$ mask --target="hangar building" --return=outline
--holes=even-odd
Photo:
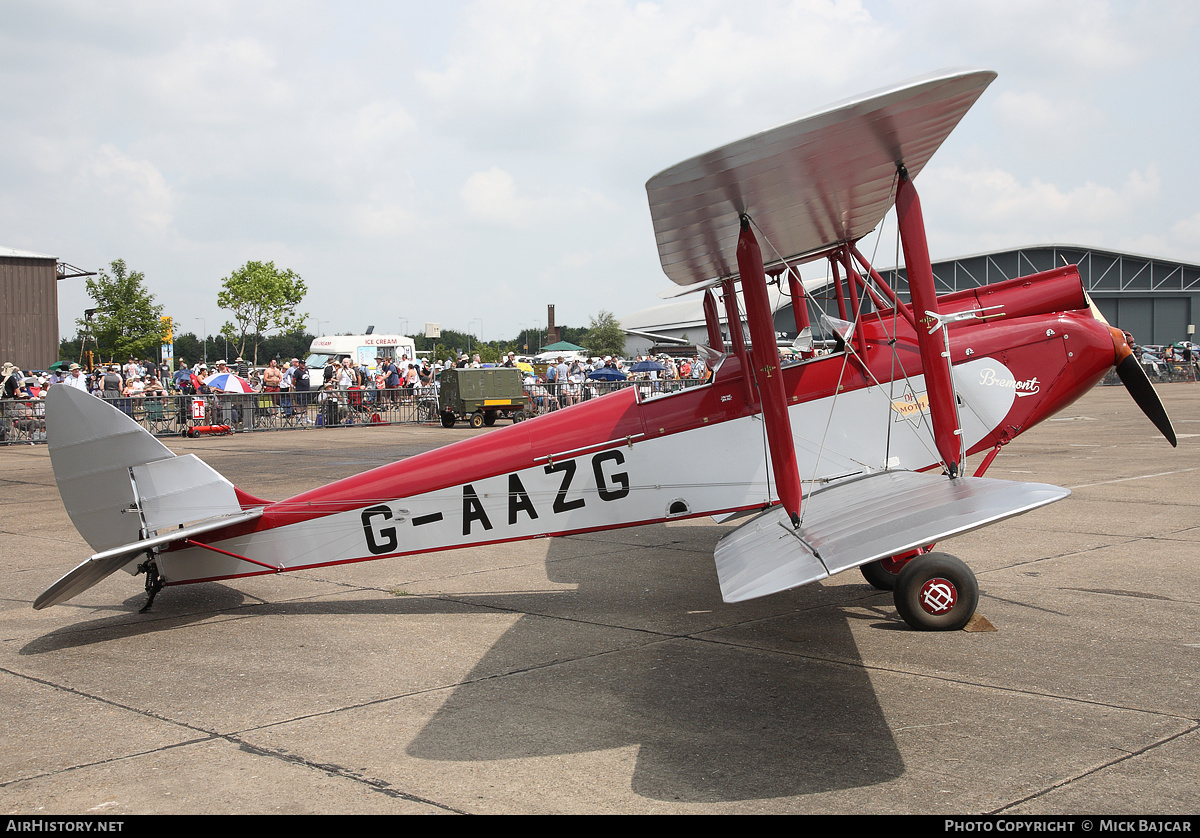
[[[0,363],[11,362],[23,370],[41,369],[58,359],[59,347],[57,283],[60,279],[91,275],[48,255],[4,247],[0,247]]]
[[[939,295],[1028,275],[1066,264],[1077,264],[1085,288],[1108,322],[1131,333],[1139,344],[1154,345],[1194,339],[1195,325],[1200,313],[1200,265],[1077,245],[1044,244],[937,261],[932,266]],[[678,301],[639,311],[621,318],[621,327],[697,341],[705,338],[701,294],[691,294]],[[833,291],[824,287],[822,282],[805,279],[811,305],[836,315]],[[774,301],[776,330],[782,335],[796,335],[790,301],[785,297]],[[904,268],[879,271],[907,301],[907,281]],[[650,351],[653,341],[631,335],[626,345],[628,354]]]
[[[1031,274],[1068,264],[1077,264],[1085,288],[1106,319],[1113,325],[1131,333],[1140,344],[1165,344],[1182,340],[1194,340],[1195,325],[1200,314],[1200,266],[1153,257],[1074,245],[1047,244],[964,257],[933,263],[933,270],[939,294],[956,291]],[[901,269],[897,290],[907,299],[906,273]]]

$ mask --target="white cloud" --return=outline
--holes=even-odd
[[[1001,75],[919,179],[932,241],[944,256],[1069,236],[1085,244],[1159,240],[1182,258],[1200,259],[1193,206],[1200,170],[1188,164],[1200,126],[1186,103],[1200,71],[1192,49],[1200,6],[1167,0],[1146,5],[1088,2],[994,4],[959,0],[756,0],[735,8],[715,0],[511,0],[435,4],[375,2],[335,5],[317,0],[180,3],[42,1],[4,4],[0,24],[0,224],[10,245],[47,252],[92,269],[120,256],[144,272],[167,307],[218,322],[215,282],[247,259],[269,259],[302,272],[311,289],[305,309],[321,311],[333,331],[362,328],[360,299],[400,297],[409,321],[438,320],[451,329],[483,315],[491,332],[515,331],[555,301],[562,321],[583,322],[598,309],[640,310],[667,284],[658,266],[642,185],[656,170],[840,99],[948,65],[993,66]],[[63,283],[64,323],[82,307]]]
[[[901,0],[870,6],[887,8],[890,18],[903,27],[918,44],[939,44],[964,56],[973,65],[982,60],[989,66],[1014,57],[1030,78],[1045,76],[1080,78],[1100,75],[1108,77],[1128,70],[1153,56],[1163,43],[1163,23],[1176,11],[1176,20],[1195,17],[1184,2],[1133,4],[1100,0],[1059,0],[1050,4],[1040,0],[1008,0],[1002,3],[989,0]]]
[[[80,174],[80,190],[82,194],[98,193],[97,210],[108,216],[107,223],[133,223],[146,232],[163,233],[170,227],[173,217],[173,196],[162,174],[150,161],[129,156],[111,145],[105,144],[90,156]]]
[[[470,218],[488,225],[514,229],[531,229],[540,224],[553,223],[558,225],[571,216],[608,211],[614,207],[603,195],[584,189],[579,189],[566,196],[539,195],[533,196],[520,191],[513,175],[496,165],[485,171],[475,172],[468,177],[459,194],[463,207]]]
[[[995,123],[1000,126],[1006,141],[1020,143],[1036,149],[1060,148],[1069,154],[1071,145],[1080,141],[1080,137],[1103,129],[1105,114],[1097,108],[1067,95],[1054,95],[1032,90],[1019,90],[1010,88],[1000,90],[991,104]]]
[[[351,211],[351,218],[354,229],[363,236],[370,238],[383,238],[400,236],[413,230],[417,216],[411,208],[393,201],[388,196],[375,192],[368,199],[356,204]]]
[[[1024,181],[1002,168],[967,168],[956,164],[927,169],[918,184],[922,191],[930,238],[938,258],[1034,243],[1072,243],[1114,248],[1146,228],[1145,218],[1161,199],[1163,182],[1155,166],[1129,171],[1118,184],[1088,181],[1067,187],[1037,176]],[[1120,240],[1110,232],[1115,230],[1123,231]]]
[[[440,120],[477,142],[513,143],[527,149],[573,142],[585,147],[610,144],[630,120],[677,130],[680,120],[703,120],[709,128],[729,123],[739,109],[757,108],[756,128],[763,127],[762,103],[780,119],[795,116],[796,101],[822,104],[826,97],[816,92],[863,71],[895,42],[895,36],[873,22],[860,3],[818,0],[790,3],[750,4],[743,14],[731,15],[729,4],[712,2],[623,3],[618,0],[591,2],[475,2],[463,8],[461,28],[442,69],[422,70],[417,74]]]
[[[1155,249],[1144,251],[1148,253],[1169,255],[1178,254],[1191,254],[1191,259],[1200,262],[1200,211],[1180,220],[1171,226],[1160,249]]]
[[[460,193],[465,209],[471,217],[489,223],[507,227],[518,227],[527,226],[530,220],[529,215],[535,204],[530,199],[518,196],[512,175],[496,166],[487,171],[473,173],[467,180]]]

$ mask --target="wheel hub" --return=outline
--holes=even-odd
[[[953,608],[957,601],[957,589],[951,581],[941,577],[934,577],[925,582],[920,589],[918,600],[922,608],[928,613],[934,615],[945,614]]]

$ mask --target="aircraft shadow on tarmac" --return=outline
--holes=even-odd
[[[408,755],[424,760],[495,761],[638,747],[630,785],[635,793],[656,800],[713,802],[793,796],[877,784],[903,774],[903,762],[850,633],[850,620],[868,620],[880,630],[896,627],[877,592],[868,595],[864,586],[809,586],[733,607],[720,603],[710,549],[722,530],[660,526],[622,532],[650,533],[640,548],[617,534],[549,540],[545,572],[552,583],[574,584],[575,591],[478,593],[258,603],[232,587],[215,583],[165,590],[149,615],[137,615],[145,594],[129,597],[118,612],[71,625],[28,643],[20,653],[37,654],[181,628],[219,612],[252,614],[389,614],[397,616],[462,612],[477,605],[524,613],[474,666],[407,748]],[[530,645],[546,642],[547,620],[555,617],[626,629],[626,642],[513,671],[513,661],[528,661]],[[725,610],[694,633],[665,624],[662,616],[694,609]],[[665,534],[709,549],[678,549],[653,543]]]
[[[708,608],[728,610],[728,621],[746,631],[733,638],[721,630],[682,636],[663,628],[639,643],[559,665],[539,667],[501,679],[482,677],[497,670],[493,659],[507,660],[546,632],[545,619],[521,617],[488,653],[406,749],[411,756],[434,760],[498,760],[639,746],[631,788],[650,799],[707,802],[789,796],[879,783],[900,776],[904,766],[864,668],[778,652],[772,639],[809,635],[809,654],[835,654],[844,660],[859,661],[846,614],[828,589],[812,586],[781,594],[794,609],[771,603],[726,606],[720,603],[710,551],[719,533],[707,527],[708,549],[678,552],[678,558],[644,562],[645,552],[625,549],[619,533],[600,534],[613,554],[596,557],[567,539],[551,539],[546,570],[551,582],[576,584],[574,618],[602,621],[606,607],[627,609],[635,599],[642,615],[626,610],[614,624],[631,627],[655,625],[657,614]],[[687,542],[687,529],[643,528],[639,531],[669,532]]]

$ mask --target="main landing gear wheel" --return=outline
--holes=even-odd
[[[907,562],[896,578],[896,583],[893,595],[897,611],[907,624],[916,630],[939,631],[952,631],[962,629],[975,613],[979,597],[979,589],[975,575],[965,563],[951,555],[935,552],[915,557]]]
[[[886,558],[862,565],[859,568],[865,580],[876,589],[884,591],[894,591],[900,570],[904,567],[903,563],[897,562],[890,558]]]

